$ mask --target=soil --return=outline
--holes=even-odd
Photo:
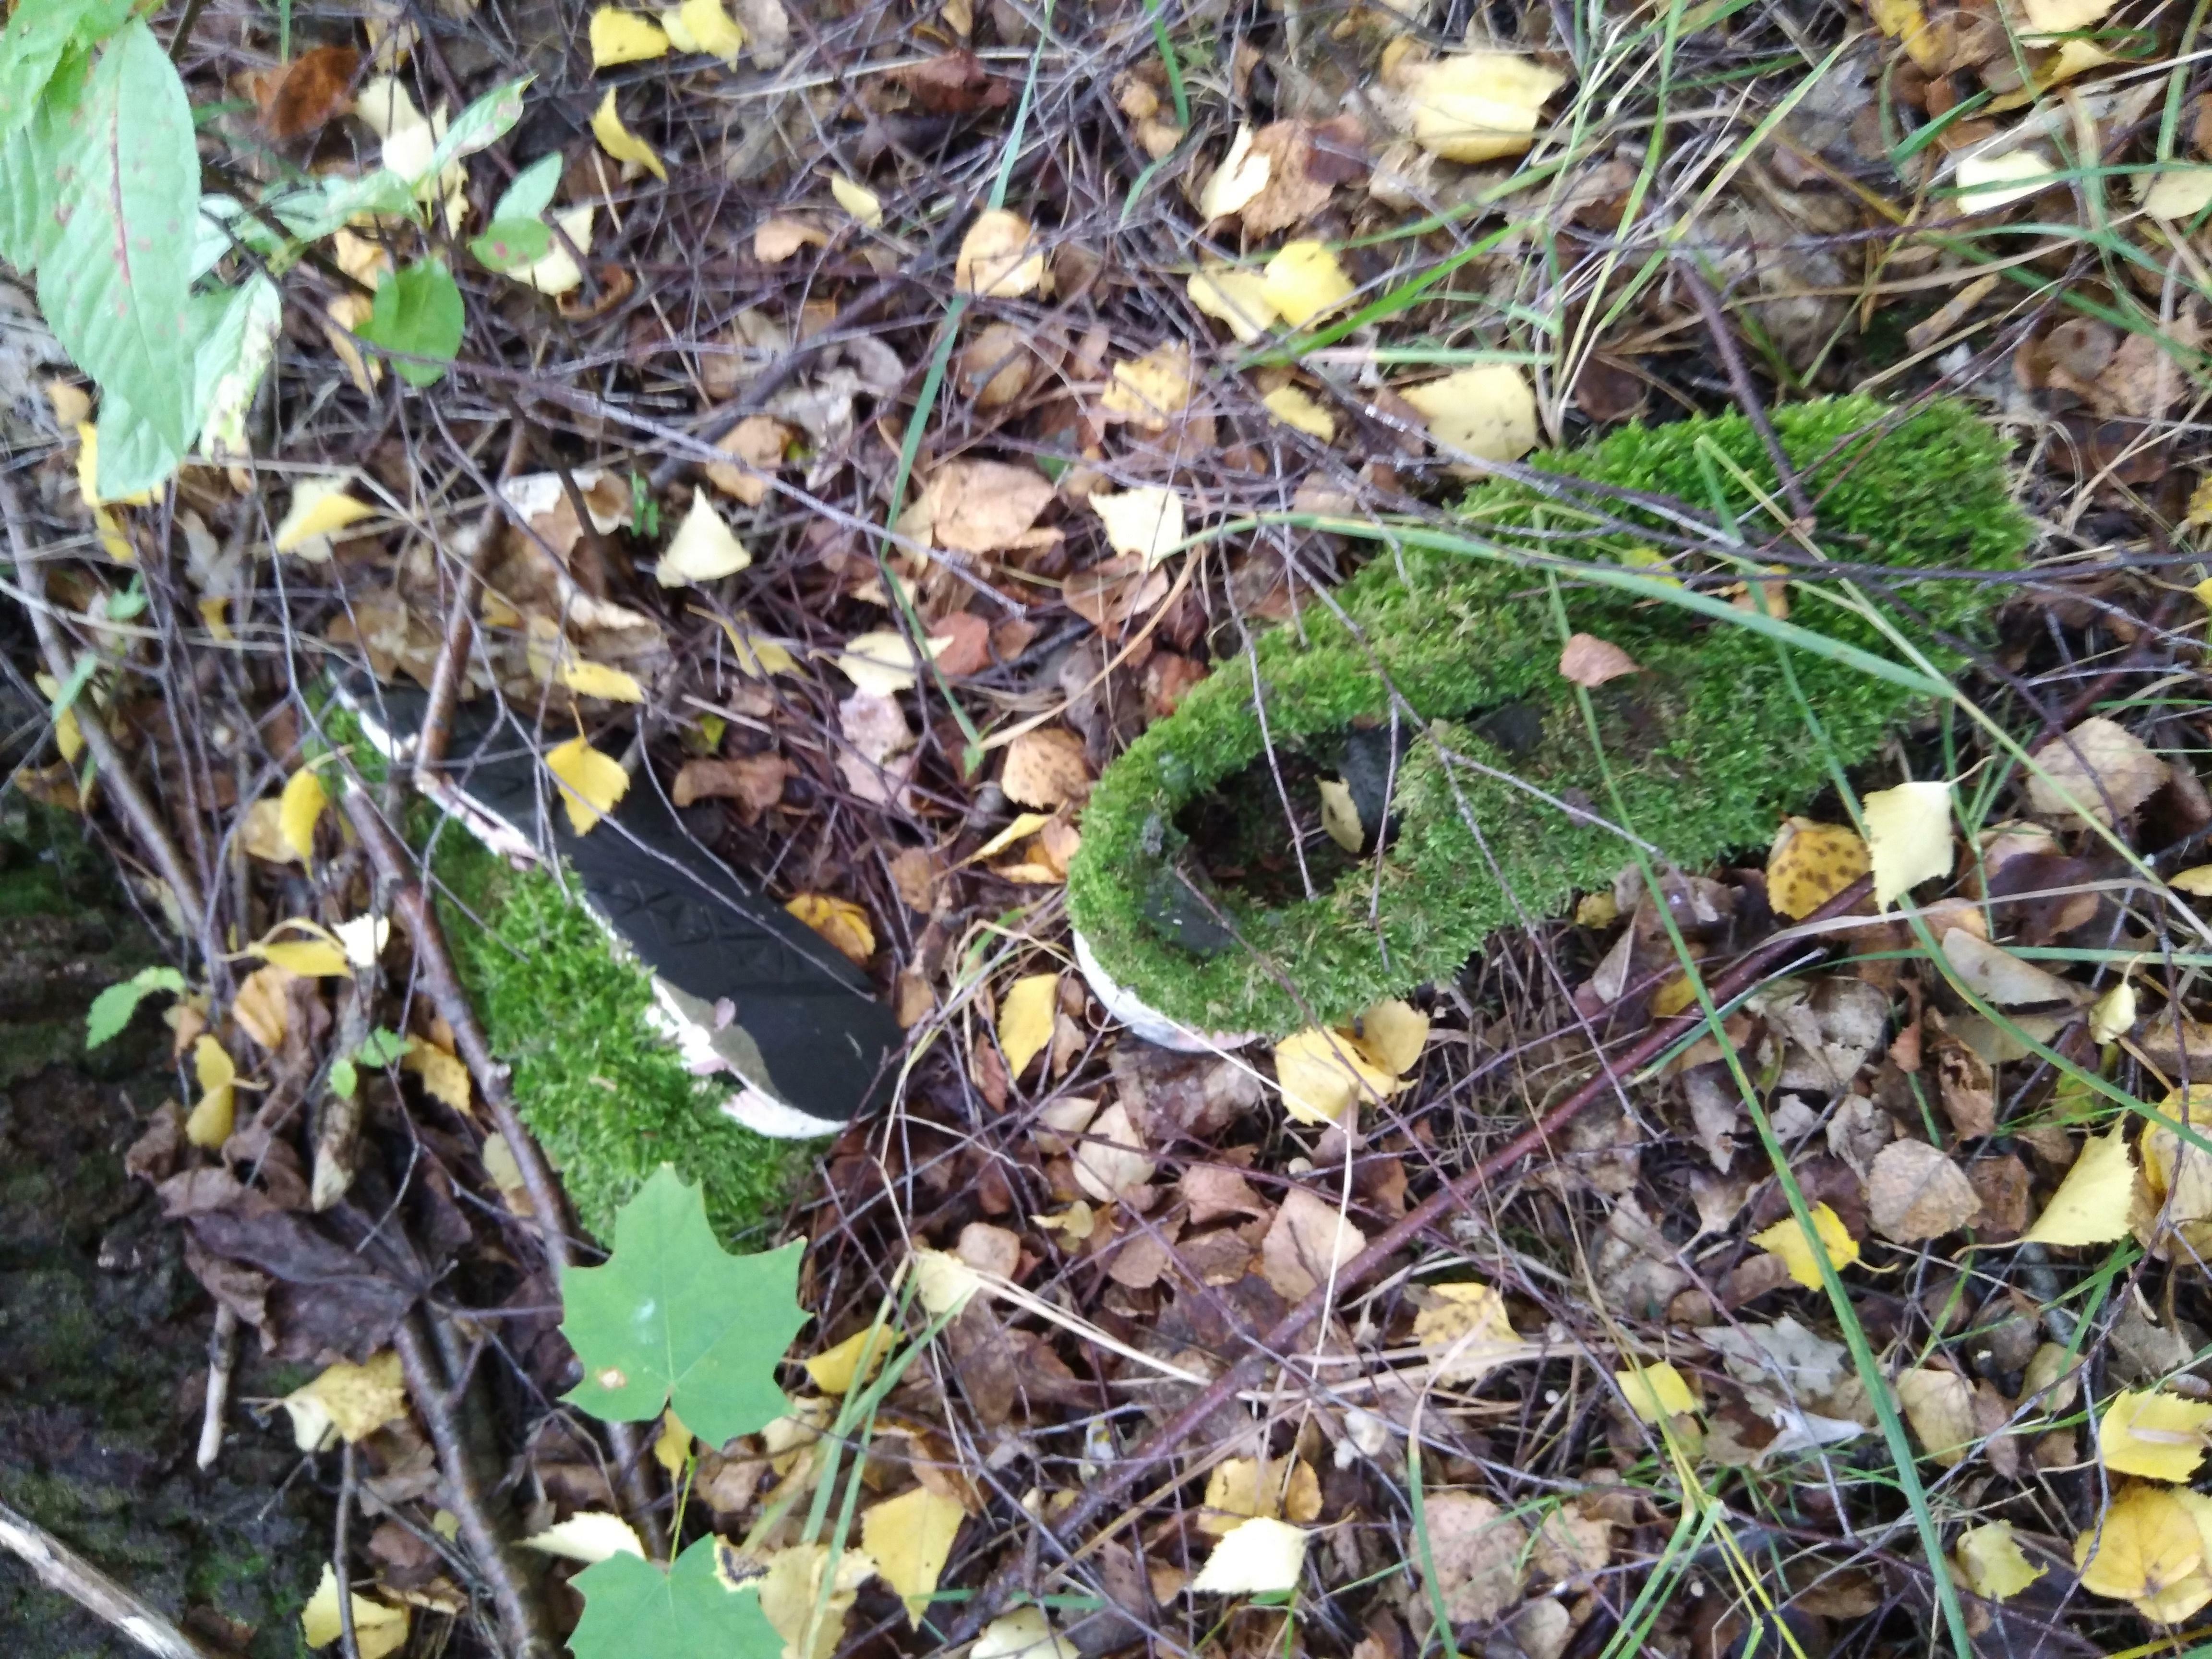
[[[211,1474],[195,1468],[213,1305],[184,1267],[178,1233],[164,1226],[151,1189],[125,1176],[122,1157],[160,1101],[179,1091],[159,1014],[146,1010],[121,1039],[93,1054],[83,1052],[83,1009],[99,990],[154,959],[153,945],[104,874],[106,859],[77,844],[75,821],[0,825],[0,1497],[185,1626],[210,1652],[270,1659],[300,1651],[295,1614],[312,1588],[327,1546],[330,1503],[291,1444],[282,1412],[262,1422],[237,1401],[277,1396],[306,1377],[301,1368],[261,1364],[250,1332],[241,1345],[227,1440]],[[0,1651],[13,1659],[118,1659],[140,1650],[0,1553]]]

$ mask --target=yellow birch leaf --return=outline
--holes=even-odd
[[[1265,267],[1263,293],[1269,305],[1286,321],[1297,328],[1337,307],[1357,290],[1334,252],[1319,240],[1300,239],[1284,244]]]
[[[894,630],[875,630],[859,635],[848,641],[836,659],[837,667],[860,690],[885,697],[913,688],[917,681],[916,660],[912,647],[904,635]],[[944,651],[952,636],[933,637],[927,642],[932,658]]]
[[[981,214],[965,234],[956,258],[956,283],[963,291],[985,297],[1016,298],[1037,291],[1046,277],[1043,253],[1033,251],[1034,232],[1028,221],[1009,210],[991,210]]]
[[[1115,553],[1139,557],[1147,571],[1158,565],[1185,539],[1185,523],[1183,501],[1175,490],[1161,486],[1139,486],[1118,493],[1097,492],[1089,497],[1089,504],[1103,520],[1107,541]]]
[[[1349,786],[1338,779],[1324,778],[1318,781],[1322,828],[1329,838],[1346,852],[1357,855],[1364,843],[1364,830]]]
[[[2171,1492],[2155,1486],[2135,1485],[2122,1492],[2098,1522],[2076,1538],[2074,1553],[2082,1588],[2110,1599],[2131,1601],[2156,1596],[2194,1574],[2204,1557],[2204,1543],[2190,1510]]]
[[[1917,1367],[1901,1372],[1895,1381],[1896,1392],[1908,1422],[1932,1460],[1946,1468],[1962,1462],[1978,1437],[1972,1385],[1959,1373],[1931,1367]]]
[[[350,969],[343,949],[334,943],[319,939],[264,942],[255,946],[252,952],[263,960],[301,977],[351,977]]]
[[[769,1558],[766,1573],[757,1580],[762,1612],[783,1642],[783,1659],[831,1659],[842,1644],[846,1621],[861,1584],[876,1573],[876,1565],[866,1550],[848,1548],[839,1555],[834,1574],[825,1572],[830,1562],[828,1545],[802,1542],[777,1551]],[[722,1572],[723,1561],[736,1553],[725,1544],[718,1553],[718,1573],[732,1589],[738,1584]]]
[[[958,1500],[921,1486],[872,1508],[862,1516],[862,1547],[884,1581],[903,1599],[912,1627],[917,1628],[929,1605],[966,1512]]]
[[[1359,1101],[1388,1097],[1403,1086],[1387,1069],[1374,1061],[1358,1040],[1341,1031],[1309,1029],[1284,1038],[1273,1049],[1284,1108],[1293,1121],[1314,1125],[1340,1121]]]
[[[1431,1026],[1430,1018],[1399,998],[1380,1000],[1364,1012],[1358,1023],[1363,1049],[1395,1077],[1402,1078],[1419,1063]]]
[[[623,1553],[645,1559],[643,1543],[629,1523],[620,1516],[605,1510],[586,1510],[573,1515],[568,1519],[520,1540],[524,1547],[565,1559],[595,1564]]]
[[[1307,1530],[1270,1517],[1256,1516],[1242,1522],[1218,1542],[1188,1588],[1194,1594],[1235,1595],[1262,1595],[1295,1590],[1299,1582],[1310,1534]]]
[[[1697,1413],[1699,1407],[1686,1382],[1670,1363],[1662,1362],[1615,1372],[1614,1379],[1637,1418],[1652,1425],[1679,1415]]]
[[[1876,908],[1883,908],[1923,881],[1949,876],[1954,865],[1950,785],[1942,781],[1915,781],[1865,795],[1862,805],[1867,828],[1866,847],[1875,882]]]
[[[834,171],[829,174],[829,185],[834,198],[857,222],[870,229],[880,228],[884,217],[880,199],[874,192],[843,174]]]
[[[2134,1157],[2125,1138],[2126,1121],[2117,1120],[2106,1134],[2090,1138],[2045,1209],[2020,1242],[2062,1246],[2085,1246],[2114,1242],[2129,1235],[2130,1205],[2137,1176]]]
[[[629,787],[629,777],[619,762],[599,750],[580,735],[558,745],[545,755],[545,763],[561,788],[563,805],[574,834],[587,834],[605,815],[611,812]]]
[[[608,701],[639,703],[645,702],[645,690],[636,678],[625,671],[586,659],[569,658],[561,663],[558,676],[561,684],[578,695]]]
[[[741,611],[733,618],[718,618],[734,653],[738,672],[749,678],[764,679],[774,674],[793,672],[798,666],[797,660],[787,647],[777,642],[754,634],[750,615]]]
[[[54,734],[57,750],[65,763],[74,768],[85,747],[82,727],[74,707],[61,712],[54,720]],[[34,675],[35,684],[50,702],[60,696],[61,684],[53,675],[40,672]]]
[[[471,1079],[467,1066],[459,1056],[420,1037],[411,1039],[401,1062],[403,1070],[416,1073],[428,1094],[464,1116],[472,1115]]]
[[[2169,878],[2168,884],[2174,890],[2197,896],[2212,896],[2212,864],[2191,867],[2178,872]],[[2212,586],[2211,580],[2206,586]]]
[[[1148,430],[1164,430],[1170,419],[1188,408],[1192,391],[1191,365],[1188,348],[1180,342],[1169,342],[1138,358],[1116,363],[1099,401],[1101,410],[1133,421]]]
[[[864,1353],[868,1357],[868,1376],[872,1378],[894,1346],[893,1335],[888,1328],[866,1327],[828,1350],[803,1362],[809,1376],[823,1394],[841,1396],[848,1393],[860,1376],[860,1368]]]
[[[391,1605],[348,1591],[360,1659],[384,1659],[407,1645],[410,1616],[408,1607]],[[339,1589],[332,1566],[325,1561],[317,1589],[302,1609],[300,1626],[306,1645],[315,1650],[337,1643],[343,1631],[338,1602]]]
[[[234,1127],[236,1068],[229,1054],[212,1036],[201,1035],[194,1046],[194,1072],[203,1094],[186,1120],[185,1133],[190,1144],[209,1150],[218,1150],[229,1137]]]
[[[1406,70],[1403,78],[1412,107],[1413,139],[1421,148],[1445,160],[1475,163],[1522,155],[1530,148],[1546,101],[1565,84],[1565,76],[1528,58],[1505,52],[1486,51],[1451,55]]]
[[[242,1030],[262,1048],[273,1052],[282,1046],[289,1024],[289,989],[293,975],[280,967],[266,964],[249,975],[240,983],[232,1006],[233,1018]]]
[[[2003,1601],[2027,1588],[2045,1575],[2046,1569],[2031,1563],[2014,1537],[2012,1524],[2000,1520],[1972,1528],[1960,1535],[1954,1547],[1954,1556],[1972,1593],[1989,1600]]]
[[[315,829],[328,800],[321,780],[311,768],[302,767],[291,775],[281,794],[279,805],[279,829],[284,842],[304,864],[312,864]]]
[[[1480,459],[1505,462],[1516,460],[1535,447],[1540,434],[1534,392],[1522,372],[1509,364],[1486,364],[1465,368],[1403,392],[1404,399],[1425,416],[1431,438],[1440,445]]]
[[[752,557],[703,489],[696,492],[690,509],[656,565],[656,581],[664,587],[704,582],[739,572],[750,566]]]
[[[325,562],[330,556],[331,536],[373,514],[375,509],[345,493],[347,481],[342,477],[301,480],[295,488],[288,510],[274,532],[273,545],[276,553],[292,553],[314,562]]]
[[[2123,1391],[2114,1395],[2100,1419],[2098,1431],[2099,1456],[2104,1466],[2116,1473],[2175,1483],[2190,1480],[2204,1458],[2204,1430],[2212,1421],[2212,1405],[2160,1391]]]
[[[975,852],[962,862],[963,866],[987,860],[1015,842],[1042,830],[1053,818],[1050,813],[1024,811]]]
[[[668,54],[671,43],[665,32],[649,18],[609,5],[598,8],[590,18],[588,39],[594,70],[625,64],[653,59]]]
[[[1315,437],[1325,443],[1334,441],[1336,427],[1334,416],[1326,408],[1298,387],[1285,385],[1265,395],[1261,404],[1276,421],[1292,428]]]
[[[157,498],[157,491],[146,490],[110,499],[99,495],[96,486],[98,466],[97,427],[88,419],[75,422],[80,447],[76,474],[85,504],[94,508],[111,506],[134,507],[151,505]]]
[[[280,1401],[292,1417],[296,1444],[302,1452],[313,1452],[339,1440],[356,1444],[380,1428],[407,1415],[407,1397],[401,1360],[394,1350],[377,1352],[362,1365],[341,1361],[328,1367],[308,1383]]]
[[[581,285],[582,276],[575,255],[556,237],[544,257],[521,270],[507,273],[513,280],[544,295],[556,297],[573,291]],[[556,215],[556,223],[578,252],[587,254],[591,246],[595,209],[587,204]]]
[[[688,48],[718,58],[734,68],[746,39],[743,29],[731,16],[719,0],[684,0],[675,15],[690,43]]]
[[[666,166],[651,145],[631,132],[623,122],[617,111],[616,90],[609,88],[591,120],[591,129],[601,147],[610,157],[622,163],[640,165],[665,183],[668,179]]]
[[[2137,995],[2130,981],[2124,980],[2103,994],[2092,1006],[2088,1021],[2092,1041],[2100,1045],[2112,1042],[2133,1029],[2137,1015]]]
[[[1011,1079],[1018,1079],[1032,1060],[1049,1046],[1054,1030],[1060,976],[1056,972],[1026,975],[1014,981],[1000,1002],[997,1036]]]
[[[1199,1530],[1217,1536],[1227,1534],[1243,1520],[1260,1515],[1304,1523],[1316,1520],[1321,1510],[1319,1481],[1311,1464],[1302,1458],[1271,1460],[1264,1469],[1257,1458],[1231,1458],[1217,1464],[1210,1474],[1198,1522]]]
[[[1785,822],[1771,847],[1766,869],[1769,902],[1777,914],[1793,921],[1808,915],[1871,871],[1871,855],[1865,842],[1850,828],[1793,817]]]
[[[1819,1290],[1823,1283],[1818,1265],[1822,1254],[1838,1272],[1859,1261],[1859,1246],[1834,1211],[1825,1201],[1813,1206],[1808,1213],[1817,1241],[1808,1236],[1793,1215],[1786,1218],[1751,1237],[1750,1243],[1782,1258],[1793,1280],[1805,1288]]]
[[[1262,337],[1280,315],[1267,294],[1267,277],[1262,270],[1220,265],[1193,273],[1187,284],[1188,295],[1200,312],[1227,324],[1235,340],[1249,344]]]
[[[1933,73],[1942,70],[1948,54],[1944,42],[1930,30],[1920,0],[1868,0],[1869,17],[1882,35],[1899,41],[1914,63],[1923,70]]]
[[[801,893],[787,902],[786,910],[825,939],[856,965],[866,967],[874,952],[877,944],[866,913],[857,903],[821,894]]]
[[[685,1466],[690,1460],[693,1437],[672,1407],[662,1413],[660,1431],[656,1437],[653,1449],[653,1457],[673,1481],[680,1480]]]
[[[1198,206],[1201,218],[1211,222],[1238,212],[1264,191],[1272,174],[1273,161],[1268,155],[1255,151],[1255,134],[1249,123],[1240,125],[1225,155],[1201,188]]]

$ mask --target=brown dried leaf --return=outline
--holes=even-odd
[[[351,106],[349,91],[360,61],[360,52],[349,46],[323,46],[307,52],[284,69],[263,97],[259,119],[264,131],[278,143],[286,142],[318,129]]]
[[[681,768],[672,785],[672,798],[678,807],[688,807],[701,799],[728,799],[737,803],[741,821],[749,826],[757,822],[763,813],[779,804],[793,768],[781,756],[771,753],[732,759],[692,758]]]
[[[1261,1244],[1261,1273],[1270,1285],[1287,1300],[1297,1303],[1313,1291],[1365,1248],[1365,1237],[1339,1213],[1337,1207],[1301,1187],[1289,1189]]]
[[[1492,1622],[1518,1601],[1522,1586],[1528,1536],[1523,1528],[1487,1498],[1456,1491],[1430,1494],[1425,1506],[1430,1549],[1424,1568],[1433,1568],[1436,1589],[1443,1598],[1446,1617],[1454,1624]]]
[[[2078,823],[2083,811],[2106,827],[2133,812],[2168,781],[2168,764],[2154,754],[2133,734],[2109,720],[2098,717],[2085,720],[2034,750],[2027,793],[2037,813]]]
[[[1007,797],[1019,805],[1047,810],[1087,799],[1092,782],[1081,738],[1061,727],[1042,727],[1022,734],[1009,746],[1000,783]]]
[[[919,504],[927,518],[930,541],[939,548],[978,555],[1032,545],[1034,520],[1055,497],[1055,486],[1036,468],[989,460],[952,461],[938,470],[926,484]]]
[[[1900,1243],[1914,1243],[1942,1236],[1974,1220],[1980,1213],[1980,1201],[1966,1174],[1942,1151],[1923,1141],[1899,1139],[1885,1146],[1873,1159],[1867,1186],[1872,1225],[1886,1237]]]
[[[1996,1127],[1994,1081],[1990,1066],[1972,1048],[1956,1037],[1946,1036],[1936,1047],[1935,1060],[1942,1102],[1956,1134],[1963,1139],[1991,1135]]]
[[[1593,689],[1611,680],[1641,672],[1632,655],[1616,645],[1583,632],[1571,636],[1558,662],[1560,675],[1578,686]]]
[[[759,506],[771,488],[769,476],[780,467],[786,448],[796,434],[792,428],[769,416],[756,414],[746,416],[717,442],[715,448],[733,458],[732,461],[709,464],[704,472],[710,485],[748,506]]]

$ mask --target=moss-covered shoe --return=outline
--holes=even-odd
[[[1574,891],[1605,885],[1639,843],[1656,858],[1695,867],[1767,838],[1831,774],[1869,757],[1917,693],[1826,651],[1823,641],[1900,662],[1899,637],[1942,673],[1961,659],[1954,642],[2002,601],[2028,540],[2028,522],[2009,496],[2001,441],[1960,405],[1940,402],[1908,414],[1860,398],[1779,410],[1772,424],[1817,514],[1802,537],[1782,523],[1784,492],[1759,434],[1735,415],[1623,431],[1585,449],[1531,458],[1545,485],[1499,480],[1469,495],[1460,533],[1407,532],[1337,592],[1211,675],[1105,771],[1087,808],[1067,901],[1086,955],[1117,992],[1194,1030],[1272,1033],[1350,1018],[1375,1000],[1454,972],[1498,926],[1553,915]],[[1668,602],[1666,586],[1607,585],[1590,574],[1626,573],[1711,591],[1785,564],[1797,578],[1822,558],[1837,567],[1788,584],[1790,641]],[[1638,670],[1590,692],[1596,735],[1559,665],[1568,635],[1584,632],[1627,652]],[[1285,807],[1310,820],[1322,782],[1339,785],[1336,830],[1360,852],[1285,827]]]

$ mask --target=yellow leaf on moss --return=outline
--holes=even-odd
[[[619,762],[596,748],[580,735],[559,744],[545,755],[545,763],[560,787],[564,807],[574,832],[580,836],[587,833],[619,803],[629,787],[629,777]]]
[[[1869,872],[1873,864],[1868,844],[1850,828],[1793,817],[1785,822],[1771,848],[1766,872],[1769,902],[1777,914],[1792,921],[1803,918]]]
[[[1859,1246],[1832,1208],[1824,1202],[1813,1205],[1808,1213],[1817,1241],[1808,1236],[1794,1216],[1787,1217],[1750,1238],[1750,1243],[1782,1258],[1793,1280],[1805,1288],[1819,1290],[1823,1283],[1818,1265],[1822,1254],[1838,1272],[1859,1261]]]
[[[2135,1485],[2123,1491],[2095,1526],[2077,1536],[2074,1553],[2082,1588],[2109,1599],[2133,1601],[2155,1597],[2191,1577],[2204,1558],[2204,1541],[2190,1510],[2172,1492],[2155,1486]]]
[[[2031,1563],[2015,1540],[2010,1522],[2000,1521],[1973,1527],[1960,1535],[1954,1547],[1954,1556],[1972,1593],[1989,1600],[2003,1601],[2027,1588],[2045,1575],[2046,1569]]]
[[[1330,839],[1349,854],[1359,854],[1366,836],[1350,787],[1339,779],[1323,778],[1317,781],[1322,828]]]
[[[1431,438],[1440,446],[1480,459],[1503,462],[1516,461],[1536,446],[1540,435],[1534,391],[1521,371],[1507,364],[1486,364],[1465,368],[1404,391],[1403,398],[1425,417]]]
[[[194,1073],[203,1094],[186,1120],[185,1134],[190,1144],[209,1150],[218,1150],[228,1138],[234,1127],[236,1067],[229,1054],[213,1036],[201,1035],[194,1046]]]
[[[786,910],[822,936],[856,965],[866,967],[875,951],[876,941],[866,912],[858,905],[846,900],[815,893],[801,893],[787,902]]]
[[[2021,1243],[2065,1246],[2083,1246],[2115,1242],[2129,1234],[2130,1203],[2137,1178],[2134,1157],[2125,1138],[2126,1122],[2117,1120],[2107,1134],[2090,1137],[2045,1208],[2022,1237]]]
[[[599,7],[591,16],[588,36],[594,70],[629,63],[649,60],[668,54],[671,42],[665,32],[651,19],[611,5]]]
[[[1403,1086],[1386,1067],[1376,1061],[1358,1040],[1342,1031],[1310,1029],[1292,1034],[1274,1045],[1273,1054],[1284,1108],[1294,1121],[1312,1124],[1338,1122],[1359,1103],[1388,1097]]]
[[[2203,1459],[2206,1426],[2212,1424],[2212,1405],[2157,1390],[2123,1391],[2113,1396],[2099,1423],[2099,1456],[2104,1466],[2116,1473],[2177,1483],[2191,1480]]]
[[[1670,1363],[1662,1362],[1615,1372],[1613,1377],[1634,1413],[1641,1421],[1655,1425],[1676,1416],[1698,1413],[1698,1405],[1686,1382]]]
[[[1337,429],[1333,415],[1312,397],[1296,386],[1286,385],[1266,394],[1261,402],[1273,419],[1292,428],[1315,437],[1325,443],[1332,441]]]
[[[1402,1078],[1419,1063],[1431,1028],[1431,1018],[1400,998],[1381,1000],[1363,1012],[1359,1020],[1360,1042],[1366,1054],[1396,1077]]]
[[[668,177],[666,167],[653,147],[630,131],[622,120],[617,109],[616,90],[609,88],[591,119],[591,129],[601,147],[610,157],[622,163],[640,165],[665,183]]]
[[[1950,785],[1942,781],[1914,781],[1865,795],[1862,806],[1867,827],[1866,846],[1873,875],[1877,909],[1883,908],[1921,883],[1950,875],[1954,861]]]
[[[1014,981],[1000,1002],[997,1036],[1011,1079],[1018,1079],[1036,1056],[1049,1046],[1054,1031],[1060,976],[1056,972],[1026,975]]]
[[[1355,286],[1334,251],[1319,240],[1302,239],[1285,243],[1265,266],[1263,293],[1269,305],[1292,326],[1300,326],[1340,306],[1355,292]]]
[[[860,1376],[860,1368],[864,1354],[868,1358],[867,1376],[872,1378],[894,1346],[894,1338],[887,1328],[865,1327],[831,1348],[803,1362],[805,1370],[817,1387],[825,1395],[842,1395],[849,1392]]]
[[[884,1580],[903,1599],[911,1626],[917,1629],[936,1589],[966,1511],[958,1500],[919,1485],[906,1492],[872,1508],[862,1516],[862,1547]]]
[[[303,766],[288,780],[279,801],[279,828],[284,842],[303,863],[312,863],[315,829],[327,802],[327,795],[319,778],[313,769]]]

